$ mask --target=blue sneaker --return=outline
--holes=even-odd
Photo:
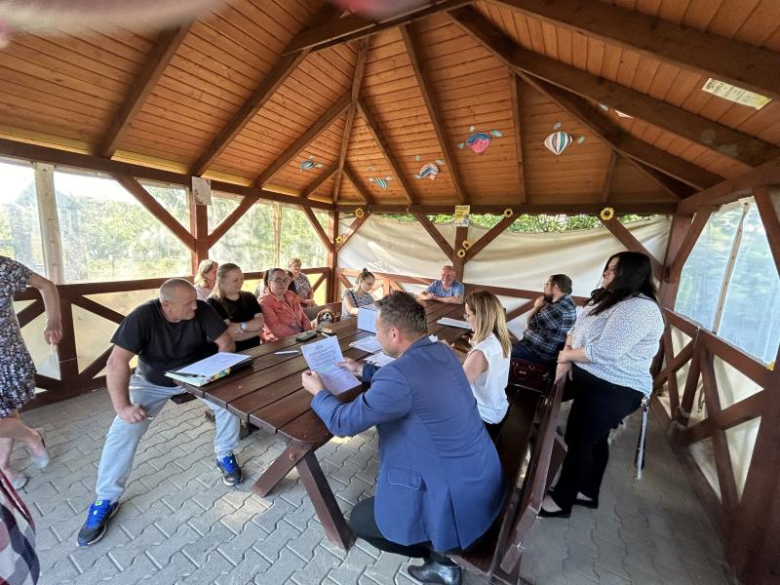
[[[222,480],[225,485],[230,486],[235,486],[241,482],[243,478],[242,470],[239,466],[235,456],[232,452],[230,455],[216,460],[216,464],[223,476]]]
[[[108,500],[96,500],[90,507],[87,519],[78,534],[77,541],[78,547],[87,547],[99,541],[104,535],[107,529],[107,525],[110,518],[114,516],[118,509],[118,502],[113,503]]]

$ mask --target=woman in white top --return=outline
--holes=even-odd
[[[503,308],[499,300],[493,293],[486,291],[475,291],[466,296],[464,317],[473,331],[472,347],[463,363],[463,367],[477,402],[478,409],[488,431],[492,438],[496,437],[509,406],[505,390],[507,385],[510,365],[511,342]]]
[[[215,287],[219,265],[216,261],[207,259],[200,262],[199,266],[194,278],[194,283],[198,299],[205,302]]]
[[[646,255],[634,252],[622,252],[611,257],[604,269],[602,287],[593,292],[589,303],[577,320],[567,339],[566,346],[559,354],[556,380],[567,379],[567,394],[574,396],[565,437],[568,449],[557,486],[542,502],[541,516],[568,517],[574,504],[597,509],[600,487],[608,461],[608,436],[610,430],[639,407],[652,391],[651,363],[658,350],[665,323],[656,298],[650,261]]]

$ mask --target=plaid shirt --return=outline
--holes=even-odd
[[[521,343],[546,361],[553,361],[564,346],[568,333],[574,325],[576,320],[576,306],[571,296],[567,294],[556,302],[547,304],[528,320],[527,328]]]

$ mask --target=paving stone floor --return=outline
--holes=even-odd
[[[254,496],[248,488],[283,449],[282,441],[261,430],[241,442],[239,456],[248,479],[237,489],[225,488],[212,462],[213,426],[203,420],[204,405],[196,401],[180,406],[171,403],[154,421],[139,448],[127,492],[104,540],[87,549],[76,549],[75,539],[92,499],[97,466],[105,434],[113,415],[106,391],[97,392],[24,414],[26,421],[45,430],[53,461],[45,473],[27,467],[31,480],[22,493],[36,519],[43,584],[183,584],[408,585],[416,583],[407,573],[409,559],[382,553],[360,540],[347,554],[327,541],[295,471],[267,499]],[[658,426],[651,421],[645,478],[636,483],[631,466],[639,417],[633,417],[628,431],[615,441],[599,510],[577,509],[570,519],[537,519],[522,566],[522,577],[535,584],[574,585],[610,584],[727,585],[720,544]],[[358,500],[372,494],[377,466],[377,437],[373,430],[350,439],[335,439],[316,453],[344,514],[348,513]],[[18,447],[13,457],[18,470],[29,464],[24,451]],[[471,573],[464,581],[471,585],[485,582]]]

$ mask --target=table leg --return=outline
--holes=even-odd
[[[251,488],[253,492],[262,497],[268,495],[276,486],[299,462],[311,449],[295,444],[291,444],[283,452],[266,470]]]
[[[347,523],[338,505],[316,457],[313,450],[309,450],[297,465],[300,477],[328,538],[333,542],[345,550],[349,550],[355,540],[354,535]]]

